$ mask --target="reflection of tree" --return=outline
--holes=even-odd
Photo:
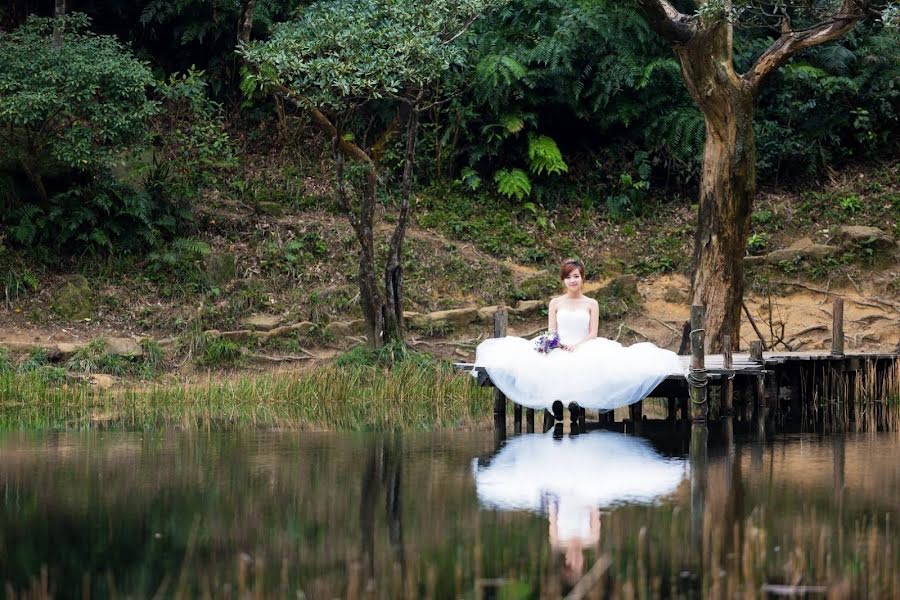
[[[362,549],[362,576],[369,589],[375,589],[375,507],[379,493],[384,490],[386,515],[388,526],[388,536],[395,563],[399,565],[402,578],[406,579],[406,564],[403,540],[402,513],[402,439],[399,433],[391,436],[374,440],[368,446],[366,464],[362,474],[362,490],[360,500],[360,533]]]

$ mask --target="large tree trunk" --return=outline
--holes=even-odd
[[[731,25],[726,22],[697,32],[688,43],[675,49],[681,64],[686,87],[704,115],[706,132],[699,198],[699,214],[694,247],[692,282],[692,303],[706,306],[706,342],[708,352],[720,352],[722,348],[722,335],[730,335],[734,345],[739,344],[741,303],[743,295],[743,258],[749,233],[751,208],[756,189],[756,156],[753,126],[753,94],[734,70],[732,64]]]

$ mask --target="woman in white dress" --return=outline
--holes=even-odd
[[[512,336],[485,340],[477,347],[475,367],[484,367],[495,386],[513,401],[528,408],[552,410],[557,419],[561,419],[563,405],[609,411],[641,400],[669,375],[685,372],[677,354],[648,342],[639,343],[626,347],[615,341],[598,337],[599,309],[597,301],[583,294],[585,270],[580,260],[568,259],[561,264],[560,276],[566,291],[549,302],[548,329],[558,334],[560,346],[545,353],[537,351],[534,341]]]

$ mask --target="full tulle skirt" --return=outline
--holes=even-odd
[[[557,439],[551,434],[527,434],[513,438],[495,455],[487,461],[474,459],[472,465],[479,503],[483,506],[505,510],[526,510],[543,513],[547,496],[564,500],[563,504],[606,507],[622,504],[651,504],[676,491],[689,473],[685,459],[664,457],[645,439],[604,431]]]
[[[648,342],[639,343],[626,347],[615,341],[604,338],[596,338],[583,343],[571,352],[559,349],[543,354],[536,351],[532,341],[512,336],[485,340],[477,347],[475,367],[484,367],[495,386],[517,404],[534,409],[548,409],[556,399],[567,405],[576,401],[580,407],[606,411],[637,402],[651,392],[669,375],[685,373],[678,355]]]

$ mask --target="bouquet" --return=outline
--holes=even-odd
[[[557,331],[552,330],[534,339],[534,349],[541,354],[546,354],[556,348],[560,348],[561,345]]]

